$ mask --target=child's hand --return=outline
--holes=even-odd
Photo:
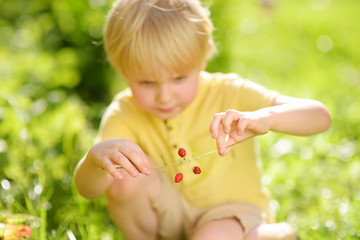
[[[267,119],[268,113],[265,111],[243,112],[236,111],[231,109],[225,112],[215,114],[211,122],[210,127],[210,131],[211,135],[216,141],[219,155],[224,156],[231,150],[231,147],[227,148],[227,146],[251,136],[258,134],[262,134],[268,132],[270,129]]]
[[[123,176],[120,172],[115,165],[119,165],[125,170],[132,176],[135,177],[140,173],[147,175],[151,174],[150,166],[149,166],[147,157],[140,147],[137,144],[130,140],[124,139],[119,139],[102,142],[97,144],[90,149],[88,155],[91,161],[93,161],[97,167],[105,169],[110,175],[119,180],[123,178]]]

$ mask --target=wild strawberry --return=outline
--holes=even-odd
[[[199,166],[195,166],[193,169],[193,173],[196,174],[200,174],[201,172],[201,170]]]
[[[186,150],[183,148],[179,148],[178,153],[179,156],[181,157],[185,157],[186,153]]]
[[[183,177],[183,174],[181,173],[177,173],[175,177],[175,183],[180,183],[178,182],[182,181]]]

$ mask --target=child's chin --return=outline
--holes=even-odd
[[[181,112],[179,111],[174,111],[176,110],[169,112],[159,112],[156,114],[155,115],[159,118],[163,120],[167,120],[175,117]]]

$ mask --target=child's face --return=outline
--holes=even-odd
[[[175,75],[170,74],[166,71],[163,71],[161,79],[150,78],[146,78],[135,80],[131,80],[127,79],[126,81],[132,91],[134,99],[138,106],[148,113],[165,120],[172,118],[179,114],[181,112],[193,101],[197,94],[200,70],[194,70],[184,75],[173,74]]]

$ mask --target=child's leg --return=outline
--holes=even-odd
[[[241,223],[237,219],[233,218],[214,220],[207,223],[202,226],[196,231],[191,240],[215,240],[219,239],[226,240],[284,240],[295,240],[297,239],[294,228],[290,225],[286,223],[267,224],[263,224],[251,230],[249,234],[245,238],[244,236],[243,229]]]
[[[225,240],[243,240],[244,238],[244,233],[243,228],[240,222],[235,218],[226,218],[224,219],[220,219],[211,221],[205,224],[198,229],[197,230],[191,238],[191,240],[220,240],[218,239]]]
[[[259,239],[264,240],[296,240],[297,238],[295,230],[290,224],[284,222],[282,223],[266,224],[262,224],[256,227],[250,231],[246,238],[246,240],[255,240]]]
[[[136,239],[134,240],[143,239],[157,239],[157,234],[159,222],[156,212],[152,209],[152,202],[159,194],[161,187],[161,183],[158,171],[153,170],[152,174],[149,176],[140,175],[134,178],[129,175],[124,171],[122,173],[125,178],[119,181],[114,181],[107,191],[108,209],[110,215],[117,228],[121,230],[125,235],[127,239]]]
[[[227,202],[210,208],[201,214],[194,227],[192,240],[212,239],[241,240],[245,239],[250,240],[258,239],[265,240],[295,240],[297,239],[294,228],[287,223],[265,224],[264,213],[256,206],[251,204],[239,202]]]

